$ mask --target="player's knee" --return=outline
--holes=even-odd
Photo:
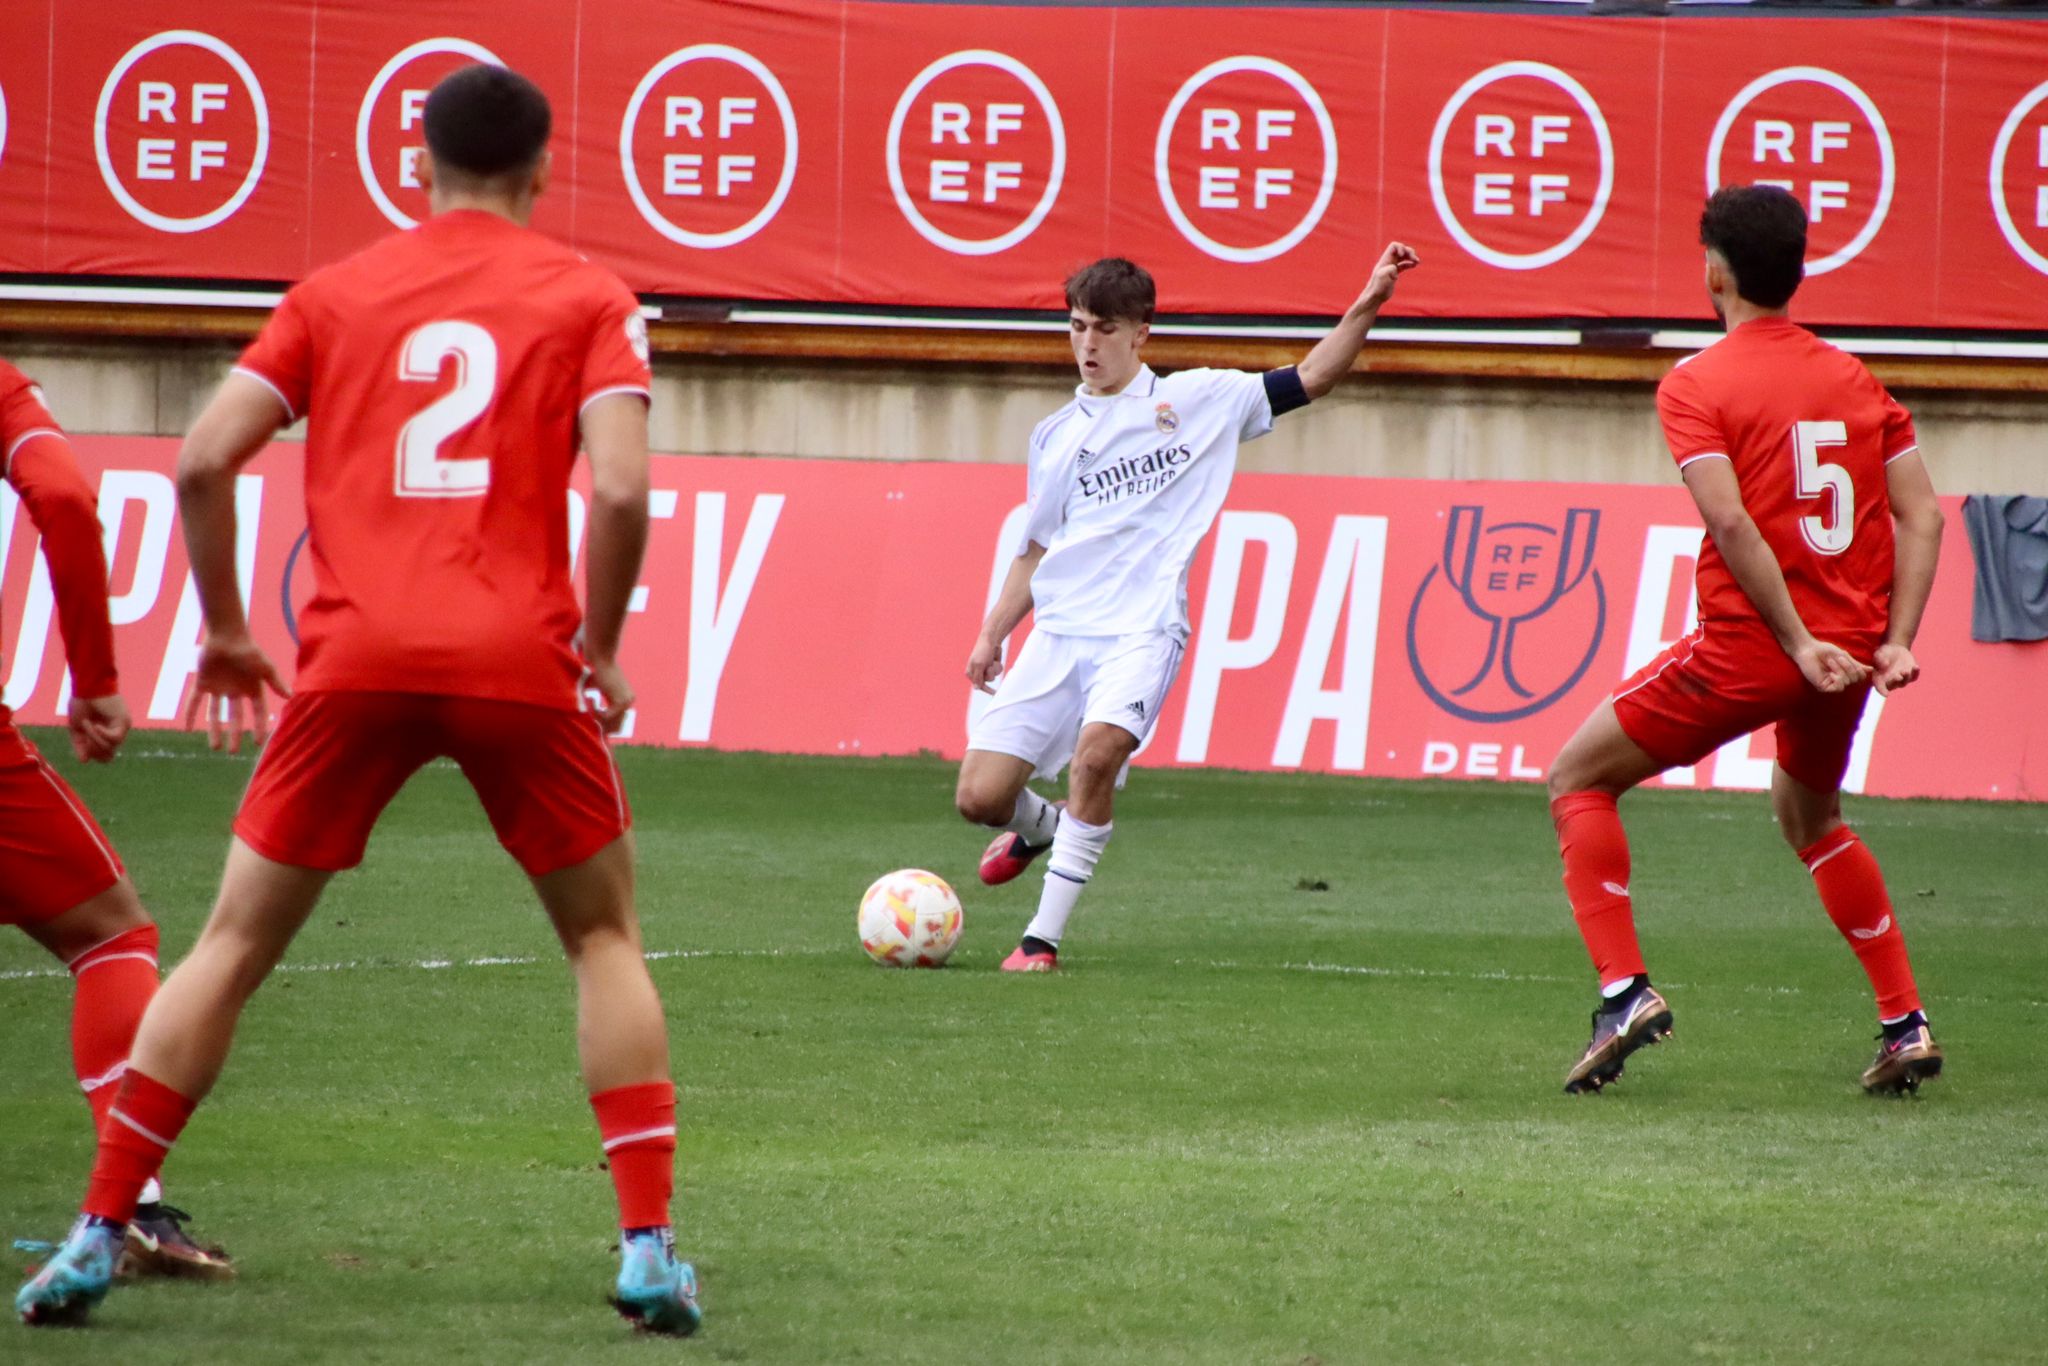
[[[1093,790],[1113,784],[1122,766],[1122,758],[1108,747],[1088,746],[1077,752],[1070,764],[1070,783],[1074,788]]]
[[[1009,820],[1015,808],[1015,797],[1011,796],[1005,801],[1005,794],[963,779],[956,788],[956,809],[967,822],[985,826],[1001,826]]]

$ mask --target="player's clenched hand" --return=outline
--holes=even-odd
[[[1910,649],[1902,645],[1888,643],[1877,647],[1873,662],[1873,686],[1880,695],[1887,695],[1916,681],[1920,673],[1920,666]]]
[[[243,732],[248,732],[259,747],[267,740],[270,727],[265,687],[284,698],[291,694],[274,664],[247,634],[230,637],[208,636],[201,645],[194,682],[185,717],[185,729],[193,729],[202,710],[205,716],[210,749],[221,750],[224,736],[229,753],[239,753]]]
[[[616,734],[623,726],[627,713],[636,701],[636,695],[623,672],[615,661],[590,661],[588,686],[597,692],[603,703],[597,714],[606,735]]]
[[[1418,253],[1405,244],[1397,241],[1386,246],[1359,300],[1359,307],[1376,310],[1393,296],[1399,276],[1420,264]]]
[[[966,675],[975,689],[992,695],[996,691],[992,685],[1000,670],[1000,643],[981,638],[977,640],[966,666]]]
[[[1870,674],[1871,670],[1840,647],[1824,641],[1810,639],[1794,651],[1793,659],[1810,685],[1823,693],[1838,693],[1865,680]]]
[[[101,698],[73,698],[68,708],[67,723],[75,754],[81,762],[110,762],[131,729],[131,718],[122,698],[115,695]]]

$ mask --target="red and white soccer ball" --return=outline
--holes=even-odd
[[[885,874],[871,885],[862,898],[858,914],[858,928],[862,947],[877,964],[897,967],[938,967],[944,964],[957,945],[962,931],[963,911],[957,895],[943,879],[925,870],[905,869]]]

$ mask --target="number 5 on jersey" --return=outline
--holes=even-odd
[[[450,458],[441,449],[484,414],[495,396],[498,364],[497,346],[491,335],[477,324],[446,319],[425,324],[406,337],[399,359],[398,376],[402,382],[438,383],[444,363],[451,357],[455,360],[456,381],[453,389],[434,400],[405,423],[397,436],[395,492],[398,497],[443,498],[482,496],[490,481],[489,457]]]
[[[1794,423],[1795,489],[1797,497],[1803,500],[1818,498],[1832,489],[1832,522],[1819,515],[1802,516],[1799,524],[1803,538],[1818,554],[1839,555],[1849,548],[1854,530],[1854,489],[1850,475],[1842,465],[1820,461],[1821,448],[1847,445],[1846,425],[1840,421],[1801,421]]]

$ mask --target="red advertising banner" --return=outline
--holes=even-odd
[[[1182,674],[1139,764],[1535,781],[1581,719],[1614,685],[1690,627],[1692,572],[1703,532],[1681,487],[1469,482],[1242,474],[1192,570],[1195,628]],[[628,738],[637,743],[829,754],[962,753],[971,705],[964,660],[1016,543],[1025,479],[1019,466],[666,456],[656,458],[649,556],[621,657],[641,699]],[[1942,566],[1918,646],[1924,680],[1868,709],[1845,785],[1873,795],[2048,799],[2048,647],[1970,641],[1971,555],[1953,499]],[[112,612],[126,695],[142,725],[177,725],[201,626],[176,517],[171,439],[80,437],[73,441],[97,486],[112,571]],[[295,613],[311,592],[303,539],[299,446],[274,445],[239,484],[240,563],[257,635],[281,662],[292,659]],[[30,723],[55,721],[68,699],[48,577],[13,493],[0,488],[0,585],[5,701]],[[1768,732],[1656,781],[1665,786],[1765,788],[1770,777]],[[580,551],[584,504],[571,498],[571,546]]]
[[[424,92],[457,63],[502,60],[534,76],[556,104],[553,179],[535,223],[616,270],[640,293],[889,306],[1057,308],[1063,275],[1093,256],[1125,253],[1153,266],[1169,313],[1328,315],[1342,311],[1385,238],[1414,242],[1430,263],[1397,301],[1407,316],[1486,318],[1699,318],[1704,312],[1694,228],[1703,195],[1721,183],[1779,182],[1801,198],[1813,223],[1804,319],[1828,325],[2048,331],[2048,25],[2015,20],[1724,15],[1642,20],[1377,8],[918,4],[865,0],[584,0],[425,0],[399,7],[358,0],[110,0],[88,6],[9,0],[0,50],[0,273],[290,281],[425,213],[416,173]]]

